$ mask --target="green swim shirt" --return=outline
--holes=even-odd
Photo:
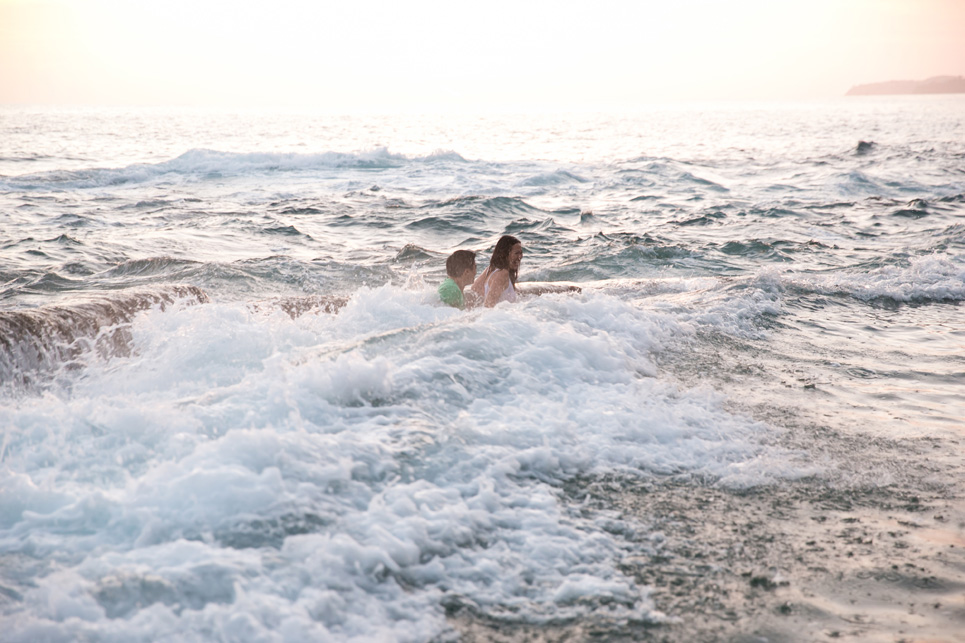
[[[441,299],[445,304],[461,309],[465,309],[465,303],[464,296],[462,291],[452,278],[448,278],[438,287],[438,292]]]

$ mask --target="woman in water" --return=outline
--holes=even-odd
[[[523,252],[521,243],[516,237],[505,235],[499,239],[493,252],[490,264],[475,281],[471,289],[481,296],[486,307],[492,307],[503,301],[516,302],[516,295],[515,285],[518,277],[518,271]]]

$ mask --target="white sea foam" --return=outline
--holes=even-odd
[[[730,486],[754,485],[801,473],[792,456],[760,445],[771,429],[726,411],[712,390],[680,390],[658,378],[651,354],[686,330],[674,318],[600,293],[545,297],[509,307],[465,313],[425,302],[427,293],[387,288],[360,291],[338,315],[257,314],[240,305],[217,304],[141,314],[134,322],[135,356],[92,366],[71,390],[4,409],[10,433],[0,496],[0,551],[60,559],[60,571],[37,578],[10,623],[11,640],[95,636],[160,638],[216,631],[241,638],[425,640],[446,630],[443,604],[455,601],[493,615],[532,622],[577,616],[591,609],[617,620],[661,618],[646,591],[617,568],[629,545],[565,502],[558,484],[577,475],[700,475]]]
[[[906,265],[890,265],[866,271],[851,271],[806,276],[792,273],[783,278],[786,283],[826,294],[844,293],[864,301],[886,298],[901,302],[940,301],[944,300],[957,301],[965,300],[965,257],[937,253],[910,259]]]
[[[131,354],[51,356],[53,375],[31,371],[27,360],[14,360],[25,385],[0,387],[0,612],[5,640],[446,640],[448,609],[524,623],[658,620],[659,608],[623,564],[677,545],[639,514],[621,516],[619,490],[584,499],[587,490],[665,481],[739,489],[789,481],[834,467],[835,437],[800,455],[773,445],[804,440],[728,410],[756,399],[727,400],[721,394],[757,377],[779,379],[791,371],[835,369],[815,387],[763,387],[776,418],[788,417],[804,398],[821,406],[813,419],[845,439],[889,413],[900,431],[953,409],[959,369],[955,302],[962,300],[960,241],[960,103],[899,108],[902,126],[870,156],[854,156],[855,126],[877,128],[882,103],[856,116],[839,104],[792,114],[779,110],[649,113],[622,120],[601,116],[536,126],[524,119],[290,119],[104,113],[63,115],[63,128],[51,134],[46,116],[3,120],[7,159],[37,153],[37,161],[0,161],[0,193],[10,231],[2,268],[5,303],[13,309],[66,304],[85,292],[195,280],[213,304],[141,312],[129,323]],[[507,230],[525,239],[525,278],[601,279],[574,295],[549,295],[490,310],[458,311],[439,305],[430,285],[441,279],[444,255],[457,247],[485,249]],[[903,325],[894,334],[868,331],[874,342],[902,348],[896,361],[797,319],[827,312],[830,330],[895,311],[862,303],[882,298],[924,304],[900,307]],[[337,314],[277,310],[277,296],[355,294]],[[894,217],[896,204],[918,198],[915,211]],[[828,486],[857,484],[832,471]],[[78,327],[80,352],[93,329]],[[799,346],[816,357],[802,367]],[[851,390],[835,403],[834,384]]]

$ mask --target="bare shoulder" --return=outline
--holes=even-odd
[[[491,275],[489,282],[489,290],[484,303],[486,307],[492,307],[499,301],[500,297],[510,280],[508,271],[504,270],[499,270]]]
[[[490,289],[500,291],[506,287],[510,280],[509,272],[506,270],[498,270],[492,274],[490,281]]]

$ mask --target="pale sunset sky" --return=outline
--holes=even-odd
[[[459,2],[430,0],[171,0],[148,2],[128,0],[0,0],[0,104],[194,105],[311,108],[340,111],[539,109],[624,109],[666,101],[774,100],[840,97],[854,84],[965,74],[965,0],[553,0],[495,0]]]

